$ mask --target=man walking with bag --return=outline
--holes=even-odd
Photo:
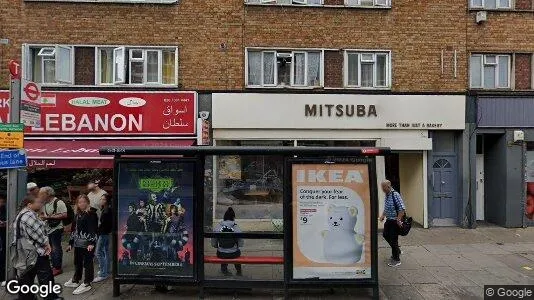
[[[43,206],[43,200],[32,197],[24,198],[24,207],[17,216],[14,224],[15,238],[12,247],[11,255],[12,262],[17,272],[17,277],[19,286],[30,286],[34,285],[34,280],[37,275],[39,285],[54,285],[54,278],[50,264],[49,256],[51,249],[46,232],[47,230],[46,225],[39,217],[38,212],[40,212]],[[35,295],[31,292],[25,293],[20,292],[19,299],[36,299]],[[63,299],[51,291],[44,299]]]
[[[381,185],[382,189],[385,194],[384,210],[380,218],[381,223],[385,218],[386,220],[383,231],[383,236],[390,246],[392,250],[391,260],[387,265],[391,267],[396,267],[401,265],[400,256],[401,252],[399,247],[398,240],[400,230],[405,212],[405,206],[400,194],[393,189],[390,181],[386,179]]]
[[[54,189],[50,187],[44,187],[40,189],[39,196],[40,200],[45,202],[44,209],[44,214],[43,218],[45,219],[48,226],[48,237],[52,248],[51,257],[53,271],[53,275],[56,276],[62,273],[62,267],[63,251],[61,245],[61,243],[64,231],[63,220],[68,218],[68,211],[65,202],[56,198]]]

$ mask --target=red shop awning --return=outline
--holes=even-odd
[[[28,168],[33,169],[38,169],[61,168],[67,169],[98,168],[113,168],[113,157],[99,155],[99,148],[106,146],[130,146],[153,147],[165,146],[180,147],[191,146],[196,141],[192,140],[152,139],[142,140],[116,140],[24,140],[24,147],[28,154]]]

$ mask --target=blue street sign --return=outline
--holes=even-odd
[[[26,153],[24,149],[20,149],[16,150],[0,150],[0,169],[26,168],[27,163],[27,158]]]

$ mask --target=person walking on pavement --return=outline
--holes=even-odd
[[[27,182],[27,194],[32,196],[36,198],[37,196],[38,198],[40,190],[37,184],[33,182],[29,182],[28,184]]]
[[[381,187],[386,196],[385,195],[384,210],[380,218],[381,223],[385,218],[386,220],[383,231],[383,236],[390,246],[392,250],[391,260],[387,265],[391,267],[396,267],[401,265],[400,256],[401,252],[399,246],[398,240],[399,234],[399,227],[402,223],[402,218],[405,213],[405,206],[401,196],[398,192],[394,190],[389,180],[382,182]]]
[[[72,295],[79,295],[91,290],[91,283],[94,278],[94,267],[93,263],[95,246],[97,241],[98,218],[95,212],[91,208],[89,199],[87,195],[81,194],[76,201],[76,213],[72,225],[72,230],[67,253],[74,248],[74,258],[75,272],[72,278],[63,285],[66,287],[75,288]],[[83,283],[80,284],[83,270],[85,271]]]
[[[39,196],[45,202],[43,218],[46,222],[48,226],[48,235],[52,250],[51,257],[53,274],[56,276],[62,273],[63,250],[62,249],[61,243],[64,231],[63,220],[68,218],[68,211],[65,202],[55,197],[55,192],[53,188],[47,186],[40,189]]]
[[[243,247],[244,243],[243,239],[239,238],[230,237],[228,238],[212,238],[211,241],[212,246],[217,249],[217,257],[223,259],[232,259],[240,257],[241,255],[240,247]],[[235,221],[235,213],[233,209],[229,207],[224,215],[223,221],[218,224],[215,229],[215,232],[238,233],[242,232],[240,228]],[[231,275],[228,269],[228,264],[221,264],[221,271],[225,276]],[[242,276],[242,268],[241,264],[235,264],[236,271],[238,276]]]
[[[101,198],[101,213],[100,220],[97,231],[98,239],[96,249],[96,254],[99,264],[99,269],[98,276],[92,282],[100,282],[107,279],[109,276],[110,256],[109,251],[110,236],[112,229],[112,219],[113,217],[111,207],[111,196],[108,194],[104,194]]]
[[[43,200],[39,198],[29,196],[23,200],[24,207],[20,212],[15,219],[14,225],[15,239],[25,239],[30,242],[29,244],[33,245],[38,255],[34,265],[21,274],[17,274],[19,286],[29,286],[34,285],[34,279],[37,277],[39,285],[54,285],[54,278],[50,264],[49,256],[51,252],[51,248],[47,234],[47,225],[40,219],[38,213],[43,209]],[[24,300],[29,299],[33,300],[37,298],[30,292],[27,293],[19,292],[19,299]],[[44,300],[59,299],[63,299],[51,291]]]
[[[90,182],[89,182],[87,186],[88,193],[87,196],[89,198],[90,202],[91,208],[96,211],[97,214],[100,218],[101,211],[100,200],[101,202],[101,197],[108,193],[104,190],[99,187],[100,181],[98,180],[94,180]]]

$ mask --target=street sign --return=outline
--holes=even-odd
[[[21,122],[25,125],[31,127],[36,127],[36,128],[41,126],[41,107],[40,103],[41,93],[41,86],[37,83],[22,79],[21,82],[22,89],[21,94],[21,112],[20,110]]]
[[[23,148],[23,144],[24,136],[23,132],[24,130],[24,124],[14,123],[2,123],[0,126],[0,148],[12,148],[16,149]]]
[[[34,82],[23,79],[22,80],[22,87],[21,100],[24,101],[39,103],[39,101],[41,93],[41,89],[40,85]]]
[[[0,151],[0,169],[9,169],[22,168],[26,167],[27,163],[27,158],[26,153],[24,149],[20,149],[18,150],[4,150]]]
[[[15,79],[20,79],[21,73],[21,69],[19,61],[11,60],[9,62],[9,69],[11,76]]]

